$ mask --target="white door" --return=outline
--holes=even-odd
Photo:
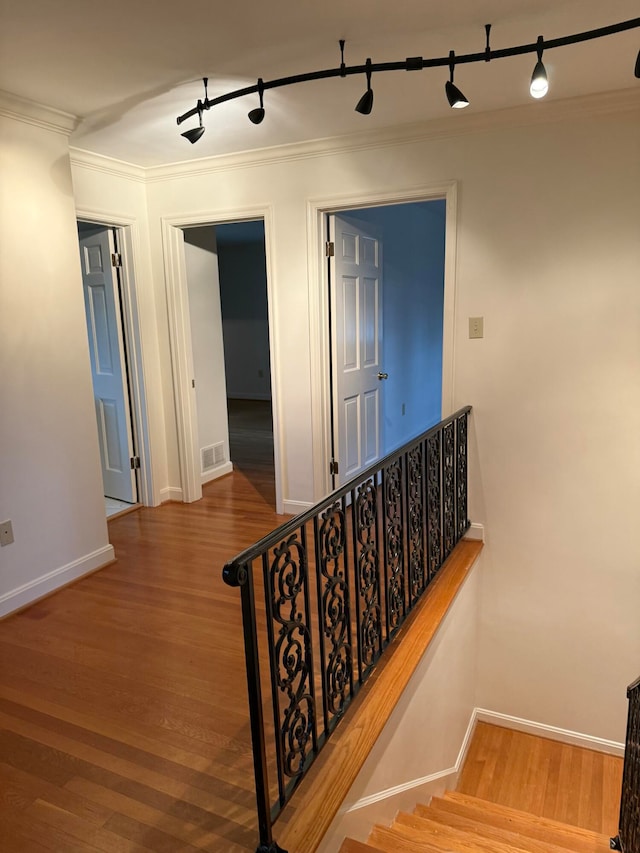
[[[382,446],[382,400],[385,375],[382,364],[382,244],[379,232],[372,226],[347,215],[330,216],[330,239],[334,245],[334,255],[330,260],[332,347],[332,369],[334,457],[338,463],[337,483],[345,483],[380,457]]]
[[[112,264],[112,254],[115,250],[112,230],[99,226],[90,230],[82,229],[79,236],[85,307],[104,488],[105,496],[133,503],[137,501],[136,476],[132,467],[133,447],[128,388],[117,279]]]

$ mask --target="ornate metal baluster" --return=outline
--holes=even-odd
[[[441,473],[441,431],[427,439],[427,518],[428,578],[430,582],[436,574],[442,562],[442,514]]]
[[[316,540],[318,601],[323,688],[323,705],[326,731],[330,733],[343,713],[353,693],[353,669],[351,637],[349,591],[344,561],[344,554],[346,539],[346,521],[344,507],[337,501],[321,515],[322,523],[318,524],[318,516],[313,520]]]
[[[401,459],[399,458],[384,470],[383,488],[385,517],[384,528],[385,570],[385,579],[387,594],[386,618],[387,628],[387,637],[391,638],[403,621],[406,613],[405,593],[402,503],[402,492],[403,484]]]
[[[282,757],[282,773],[291,780],[301,777],[316,746],[316,729],[311,636],[308,599],[308,569],[304,531],[303,527],[273,549],[273,558],[269,569],[268,588],[271,599],[272,617],[269,621],[270,629],[271,666],[277,691],[279,713],[276,724]]]
[[[627,694],[629,702],[627,724],[619,822],[619,835],[611,839],[611,849],[621,850],[625,853],[637,853],[640,849],[640,678],[628,687]]]
[[[422,445],[418,443],[407,455],[408,474],[407,479],[407,505],[408,527],[407,532],[409,555],[409,576],[410,580],[409,595],[411,606],[419,598],[426,585],[425,569],[423,527],[423,458]]]
[[[467,469],[468,463],[467,458],[467,413],[456,419],[456,542],[460,539],[468,529],[469,523],[467,515],[468,509],[467,486]]]
[[[356,489],[355,522],[355,535],[357,540],[356,567],[356,575],[358,595],[359,627],[360,680],[364,681],[381,652],[382,638],[381,612],[380,603],[379,559],[376,538],[377,492],[373,479],[369,479]]]
[[[443,561],[447,558],[453,549],[455,542],[456,527],[455,520],[455,427],[453,422],[449,422],[442,428],[442,452],[443,474],[442,480],[443,502]]]

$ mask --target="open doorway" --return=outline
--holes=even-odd
[[[136,448],[127,341],[123,321],[124,312],[121,271],[121,255],[118,244],[118,234],[115,228],[93,223],[78,221],[78,231],[84,299],[97,429],[106,517],[110,518],[138,505],[139,491],[138,474],[140,463]]]
[[[446,226],[446,199],[431,200],[345,210],[325,214],[329,239],[328,266],[329,335],[330,339],[331,469],[333,487],[345,482],[383,456],[406,443],[441,419],[443,391],[443,341]]]
[[[264,222],[262,219],[184,228],[184,251],[190,322],[197,434],[195,438],[202,485],[232,470],[239,470],[272,507],[276,505],[267,279]]]

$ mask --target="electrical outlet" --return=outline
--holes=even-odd
[[[14,541],[12,526],[12,522],[9,520],[0,523],[0,546],[4,546],[12,544]]]
[[[483,317],[469,317],[469,339],[478,339],[483,338]]]
[[[406,408],[405,403],[402,403],[402,416],[404,416],[406,412]]]

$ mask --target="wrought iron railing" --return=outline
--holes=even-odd
[[[273,825],[385,649],[467,529],[467,436],[470,407],[466,407],[383,459],[307,511],[295,517],[226,564],[222,574],[227,585],[240,586],[260,841],[257,853],[281,851],[273,839]]]
[[[619,834],[611,840],[611,848],[626,853],[640,853],[640,678],[628,687],[627,694],[629,703],[620,811],[618,830]]]

